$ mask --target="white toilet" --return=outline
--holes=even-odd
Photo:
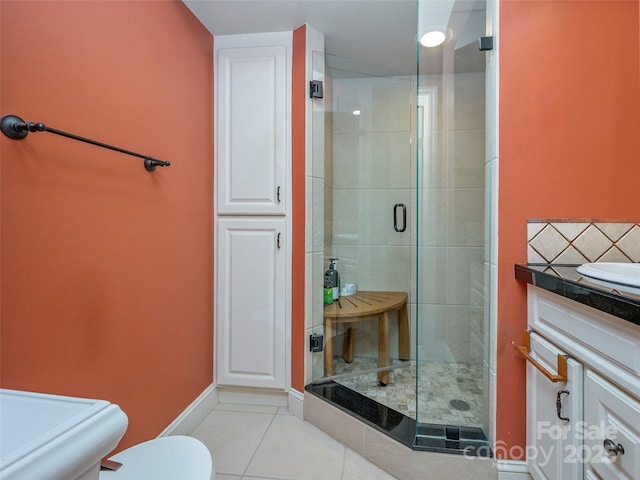
[[[215,473],[210,452],[204,444],[195,438],[184,436],[166,436],[135,445],[109,458],[109,460],[123,464],[116,470],[101,470],[99,480],[215,480]]]

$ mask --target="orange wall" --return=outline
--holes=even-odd
[[[292,387],[301,392],[304,390],[305,332],[305,248],[306,244],[305,229],[306,196],[305,192],[306,182],[306,63],[306,24],[293,31],[292,74],[292,177],[293,189],[292,223],[293,227],[292,256],[292,350],[291,381]]]
[[[180,1],[126,2],[27,2],[1,1],[1,113],[17,115],[53,127],[170,161],[172,166],[147,173],[141,160],[47,133],[33,133],[20,142],[1,136],[1,380],[1,387],[76,396],[102,398],[120,405],[129,418],[129,427],[119,449],[156,436],[213,381],[212,363],[213,121],[213,38]]]
[[[526,223],[528,218],[639,218],[640,212],[640,64],[639,2],[635,0],[617,1],[518,1],[502,0],[500,6],[500,93],[498,315],[498,352],[497,439],[505,442],[508,447],[525,444],[525,364],[512,347],[512,342],[521,342],[522,332],[526,325],[526,286],[514,280],[513,263],[526,263]],[[586,187],[598,183],[598,192],[589,194]]]

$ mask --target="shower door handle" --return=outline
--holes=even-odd
[[[402,203],[397,203],[394,207],[393,211],[394,229],[397,232],[404,232],[406,229],[406,205]],[[400,206],[402,209],[402,225],[400,228],[398,225],[397,213]]]

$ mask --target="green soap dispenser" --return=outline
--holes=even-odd
[[[325,305],[331,305],[333,302],[333,289],[330,282],[325,273],[324,288],[324,292],[323,296]]]
[[[332,295],[333,301],[337,300],[340,296],[340,277],[339,273],[335,267],[335,264],[338,258],[330,258],[330,262],[329,269],[325,273],[325,289],[328,285],[332,288],[333,296]]]

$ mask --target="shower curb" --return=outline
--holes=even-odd
[[[408,441],[395,438],[371,422],[328,400],[317,393],[305,387],[304,416],[306,420],[374,464],[400,480],[415,480],[417,473],[428,471],[433,468],[444,469],[447,478],[480,478],[490,480],[498,480],[498,474],[495,458],[465,455],[461,451],[457,452],[422,448],[407,445]],[[401,430],[411,429],[410,423],[405,420],[395,427]],[[398,412],[394,412],[403,417],[408,418]]]

